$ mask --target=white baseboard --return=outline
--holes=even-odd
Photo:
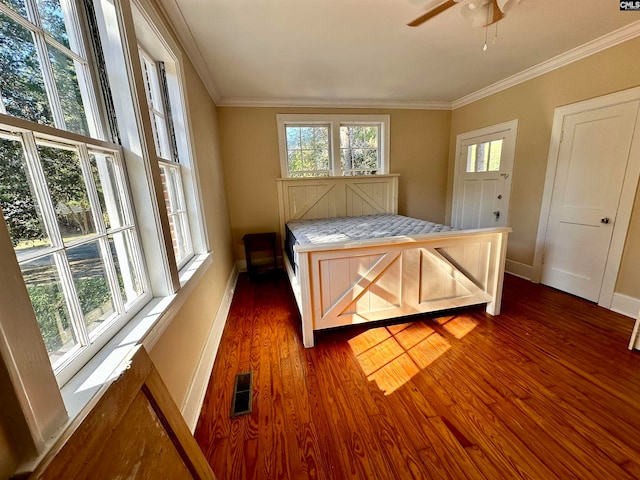
[[[618,293],[614,293],[610,309],[616,312],[635,319],[637,318],[640,311],[640,299],[632,297]]]
[[[192,433],[195,431],[200,413],[204,400],[209,380],[231,304],[238,277],[238,270],[235,265],[228,279],[225,292],[209,333],[195,373],[183,404],[181,410],[183,416]]]
[[[524,279],[532,281],[533,275],[533,267],[522,263],[507,259],[506,258],[505,267],[505,271],[508,273]]]

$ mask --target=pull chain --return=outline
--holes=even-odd
[[[487,10],[487,16],[485,26],[485,39],[483,47],[483,51],[486,51],[488,48],[487,42],[488,34],[488,28],[490,21],[490,15],[493,7],[490,3],[487,7],[486,12]]]

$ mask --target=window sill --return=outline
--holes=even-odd
[[[101,391],[105,390],[108,385],[119,376],[118,366],[125,360],[135,346],[142,344],[149,352],[159,339],[212,263],[211,253],[195,256],[180,272],[181,289],[173,295],[154,298],[69,381],[61,389],[62,397],[70,419],[74,418],[93,402]]]

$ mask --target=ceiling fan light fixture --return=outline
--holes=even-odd
[[[498,23],[504,16],[505,12],[511,9],[521,1],[519,0],[438,0],[438,3],[424,14],[407,24],[408,26],[415,27],[438,15],[454,6],[459,5],[463,17],[471,21],[473,27],[485,27]]]
[[[497,0],[497,2],[498,6],[501,11],[501,12],[506,13],[518,4],[520,3],[520,0]]]
[[[473,8],[471,8],[472,2],[461,2],[461,15],[466,19],[470,21],[473,27],[484,27],[495,22],[491,20],[494,18],[493,9],[493,4],[489,2],[485,2],[481,4],[475,3]]]

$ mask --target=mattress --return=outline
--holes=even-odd
[[[399,215],[387,214],[372,215],[291,221],[287,223],[285,244],[290,263],[297,272],[297,260],[294,249],[296,245],[314,244],[336,242],[350,241],[433,233],[451,231],[452,227],[427,221]]]

